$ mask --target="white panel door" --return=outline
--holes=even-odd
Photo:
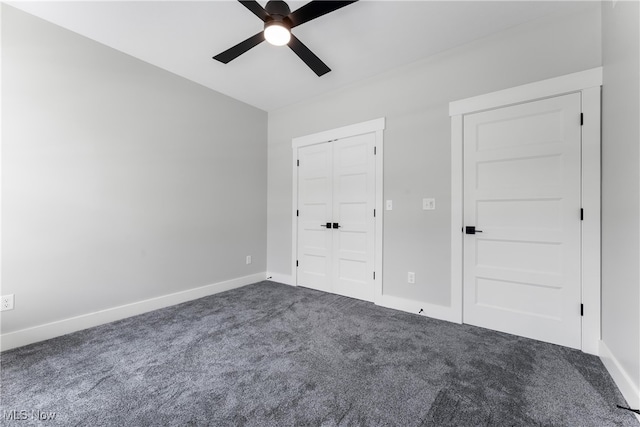
[[[470,324],[575,348],[581,348],[581,279],[580,274],[581,252],[581,155],[580,94],[576,93],[464,116],[464,226],[475,226],[480,233],[464,235],[464,323]]]
[[[374,214],[375,192],[375,163],[374,154],[375,134],[371,133],[304,147],[298,148],[298,249],[297,284],[303,286],[373,302],[374,294],[375,219]]]
[[[332,171],[333,157],[332,144],[326,143],[299,148],[298,152],[299,167],[298,174],[298,263],[297,276],[298,284],[323,291],[332,291],[333,270],[333,242],[331,229],[327,227],[327,223],[331,224],[333,215],[333,184]]]
[[[374,241],[375,163],[373,154],[375,139],[374,134],[366,134],[339,140],[333,144],[334,155],[333,182],[334,208],[333,221],[338,223],[338,228],[333,229],[334,276],[333,283],[335,293],[372,302],[374,298],[373,276],[374,268]]]

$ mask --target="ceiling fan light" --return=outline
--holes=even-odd
[[[277,46],[281,46],[285,45],[289,42],[291,38],[291,34],[289,29],[285,25],[280,22],[273,21],[265,24],[264,34],[266,41],[273,45]]]

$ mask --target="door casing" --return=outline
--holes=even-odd
[[[600,332],[601,245],[600,238],[601,221],[600,216],[601,173],[600,160],[601,141],[600,137],[601,119],[600,106],[602,79],[602,66],[592,69],[453,102],[448,106],[451,119],[452,162],[451,167],[452,200],[451,211],[451,303],[449,319],[462,323],[463,319],[463,232],[463,176],[464,172],[463,153],[463,123],[464,115],[491,109],[533,101],[565,94],[579,92],[582,96],[582,112],[584,119],[582,130],[582,184],[581,193],[584,216],[582,223],[582,251],[581,274],[582,302],[584,309],[582,320],[582,352],[597,355],[599,350]]]
[[[298,232],[296,211],[298,204],[298,175],[297,158],[298,148],[305,146],[317,144],[354,136],[371,133],[375,133],[375,145],[376,149],[375,162],[375,208],[376,212],[374,260],[375,264],[374,271],[375,275],[374,282],[374,303],[379,305],[382,297],[383,285],[382,247],[383,241],[383,156],[384,151],[383,142],[383,132],[385,128],[385,117],[376,119],[296,138],[292,139],[292,169],[293,173],[292,184],[292,200],[293,204],[292,213],[292,257],[291,261],[292,285],[297,285],[298,280],[296,263],[297,259]]]

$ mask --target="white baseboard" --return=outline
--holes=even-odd
[[[278,273],[273,273],[267,272],[266,275],[267,279],[271,280],[272,281],[281,283],[286,284],[291,286],[295,286],[295,284],[291,275],[280,274]]]
[[[600,358],[627,402],[632,408],[636,409],[640,407],[640,390],[629,375],[624,369],[608,347],[603,341],[600,341],[599,352]],[[640,422],[640,416],[636,415],[636,416]]]
[[[381,306],[424,316],[456,323],[460,324],[460,315],[454,308],[450,307],[416,301],[383,294],[376,302],[376,304]]]
[[[0,347],[1,351],[23,346],[114,321],[137,315],[233,289],[265,280],[266,272],[262,272],[221,282],[132,303],[57,321],[20,330],[0,335]]]

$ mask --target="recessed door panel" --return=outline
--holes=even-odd
[[[483,237],[476,237],[476,267],[484,267],[506,269],[518,271],[524,274],[531,273],[546,273],[561,274],[563,269],[563,248],[560,243],[505,239],[494,239]]]
[[[490,150],[554,143],[562,143],[564,139],[564,130],[565,110],[561,109],[547,111],[539,114],[531,114],[525,111],[522,116],[513,116],[502,118],[495,117],[495,120],[479,123],[477,127],[476,148],[478,152]]]
[[[488,227],[499,229],[558,230],[562,228],[562,205],[561,200],[555,199],[515,199],[511,200],[492,200],[478,201],[476,215],[478,223],[482,223],[485,228]]]
[[[563,181],[563,167],[566,162],[561,153],[549,155],[538,155],[534,157],[504,159],[476,160],[476,189],[527,188],[534,188],[544,186],[554,186],[561,185]]]
[[[559,287],[544,286],[538,283],[517,282],[512,280],[506,281],[492,279],[476,278],[476,305],[508,313],[516,313],[532,322],[536,322],[536,318],[560,321],[562,317],[562,307],[557,293],[561,291]]]

